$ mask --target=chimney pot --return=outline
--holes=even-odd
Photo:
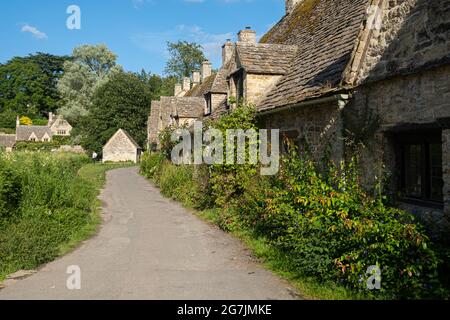
[[[227,39],[226,43],[222,46],[222,64],[223,66],[231,60],[233,53],[233,48],[234,46],[230,39]]]
[[[183,85],[182,90],[185,92],[189,91],[191,88],[191,79],[188,77],[184,77],[183,81]]]
[[[200,83],[201,81],[201,76],[199,71],[193,71],[192,76],[192,80],[194,85],[196,85]]]
[[[175,84],[174,89],[174,96],[179,96],[182,92],[182,85],[178,83],[179,84]]]
[[[249,29],[245,28],[247,29],[241,30],[238,34],[238,41],[243,43],[256,44],[256,32],[253,30]]]
[[[210,76],[211,76],[212,72],[212,67],[211,63],[207,60],[202,63],[202,68],[201,73],[202,81],[203,81]]]

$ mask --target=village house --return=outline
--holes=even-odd
[[[62,115],[56,116],[52,113],[49,113],[49,119],[47,125],[21,125],[19,116],[17,116],[16,125],[16,132],[14,135],[0,134],[0,147],[4,147],[7,151],[11,151],[17,142],[25,141],[34,142],[51,142],[54,136],[62,136],[67,137],[71,135],[72,127],[67,120],[66,121]]]
[[[16,125],[16,141],[48,142],[50,142],[54,136],[70,136],[71,131],[73,127],[61,116],[56,116],[52,113],[49,113],[49,119],[47,125],[38,126],[34,125],[29,126],[20,124],[19,116],[17,116]]]
[[[219,103],[212,103],[211,79],[205,79],[188,90],[188,81],[176,92],[179,96],[204,97],[205,112],[199,117],[215,117],[238,106],[227,102],[231,97],[256,106],[261,127],[280,129],[283,137],[302,148],[307,145],[313,156],[320,161],[326,154],[336,163],[357,153],[361,159],[362,181],[368,190],[373,188],[377,179],[387,177],[389,182],[387,189],[401,207],[411,211],[430,225],[448,229],[450,217],[450,27],[450,0],[286,0],[286,14],[258,43],[255,32],[249,28],[239,31],[237,43],[227,42],[223,47],[223,63],[215,77],[225,84]],[[178,102],[170,104],[155,102],[149,120],[149,141],[157,143],[157,132],[169,125],[175,125],[168,110],[178,110]]]
[[[12,152],[16,142],[16,135],[12,134],[0,134],[0,150],[1,152],[4,148],[4,151],[8,152]]]
[[[128,132],[120,128],[110,139],[103,148],[103,156],[102,163],[111,162],[129,162],[138,163],[140,160],[142,149],[137,143],[130,135]]]

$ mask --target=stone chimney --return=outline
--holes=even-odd
[[[232,59],[233,51],[234,46],[230,39],[227,39],[227,41],[222,47],[222,64],[223,66]]]
[[[174,96],[179,97],[182,92],[182,85],[178,83],[179,84],[175,84],[174,89]]]
[[[299,4],[304,0],[285,0],[286,6],[286,15],[290,14],[296,7]]]
[[[191,89],[191,81],[190,77],[185,77],[183,78],[182,91],[187,92]]]
[[[49,121],[48,122],[49,124],[53,122],[53,120],[54,116],[52,112],[50,112],[49,115]]]
[[[246,29],[242,30],[238,33],[238,41],[242,43],[255,44],[256,44],[256,32],[249,27],[246,27]]]
[[[192,81],[194,86],[200,84],[201,80],[201,76],[199,71],[193,71],[192,76]]]
[[[211,76],[212,72],[212,67],[211,63],[207,60],[202,63],[201,72],[202,81],[203,81],[210,76]]]
[[[18,115],[16,118],[16,127],[19,127],[20,125],[20,118]]]

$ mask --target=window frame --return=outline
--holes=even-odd
[[[396,143],[398,158],[397,169],[399,169],[399,179],[398,183],[399,197],[399,201],[418,205],[440,209],[444,208],[444,198],[442,192],[442,197],[440,200],[432,199],[432,170],[430,146],[434,144],[439,144],[441,147],[441,155],[442,153],[442,130],[438,129],[431,130],[418,130],[410,132],[404,132],[396,134]],[[422,183],[421,184],[420,197],[416,197],[406,194],[407,180],[406,147],[411,145],[421,145],[420,156],[420,162],[421,170],[420,174]],[[443,172],[441,172],[441,176],[443,179]]]

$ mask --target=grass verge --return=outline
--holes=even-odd
[[[100,214],[101,210],[101,202],[98,198],[99,195],[106,182],[106,172],[110,170],[133,166],[133,165],[127,163],[125,164],[112,164],[114,163],[104,164],[99,163],[95,164],[88,164],[82,167],[78,172],[78,176],[83,180],[91,184],[94,188],[96,190],[89,213],[89,223],[84,226],[74,233],[72,237],[65,243],[60,246],[59,253],[60,256],[64,255],[73,250],[83,241],[91,237],[96,233],[101,222],[101,218]]]
[[[313,300],[364,300],[368,297],[356,293],[342,286],[337,285],[334,283],[318,283],[314,278],[299,277],[291,265],[289,257],[282,254],[268,244],[266,240],[262,237],[255,236],[250,230],[232,230],[230,234],[242,241],[264,265],[268,269],[287,281],[296,288],[304,299]],[[218,226],[219,216],[219,210],[210,209],[200,212],[189,208],[198,216],[205,221]]]
[[[131,164],[90,164],[88,158],[83,156],[67,154],[56,155],[44,153],[17,153],[0,156],[0,281],[4,280],[8,275],[19,270],[28,270],[35,269],[74,249],[82,241],[90,237],[96,232],[101,221],[100,214],[100,202],[97,197],[105,182],[105,173],[109,170],[129,166]]]

